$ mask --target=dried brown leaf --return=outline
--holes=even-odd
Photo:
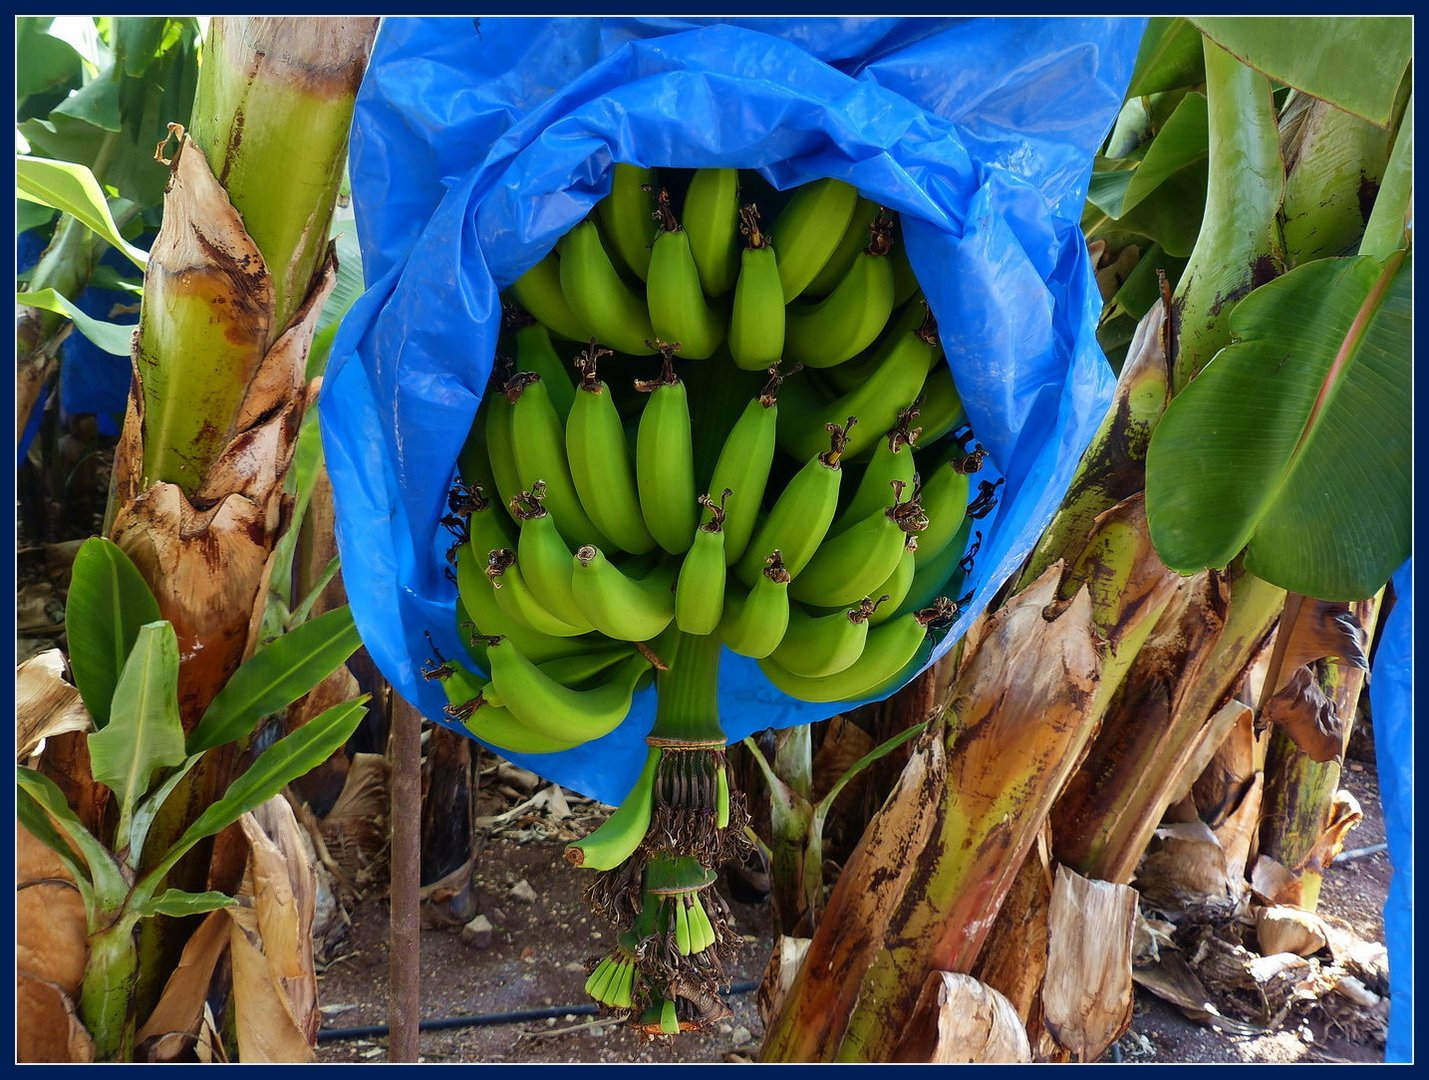
[[[825,725],[822,740],[812,762],[811,770],[812,780],[811,803],[818,803],[838,779],[852,766],[876,746],[872,736],[842,715],[836,715]],[[857,804],[859,797],[857,793],[862,777],[855,777],[841,795],[832,812],[836,816],[839,806],[852,807]]]
[[[1263,750],[1255,732],[1254,711],[1241,703],[1230,703],[1239,706],[1233,724],[1211,759],[1194,782],[1191,791],[1199,817],[1214,828],[1222,823],[1235,807],[1240,804],[1256,773],[1264,770]]]
[[[16,980],[16,1061],[24,1063],[90,1063],[94,1061],[94,1045],[88,1033],[79,1020],[73,1000],[62,987],[18,970]]]
[[[812,939],[782,935],[778,939],[772,952],[757,992],[757,1004],[761,1020],[766,1026],[770,1018],[778,1011],[794,981]]]
[[[1130,1027],[1134,999],[1131,971],[1138,893],[1127,886],[1087,879],[1059,865],[1049,907],[1049,946],[1046,981],[1042,991],[1044,1022],[1054,1038],[1080,1061],[1093,1061]]]
[[[228,948],[230,927],[228,914],[220,909],[207,915],[185,944],[178,964],[167,980],[157,1005],[136,1036],[136,1041],[150,1061],[173,1061],[192,1046],[200,1035],[206,1000],[216,967]]]
[[[1318,660],[1328,658],[1367,671],[1369,666],[1365,651],[1366,634],[1350,603],[1325,601],[1302,597],[1298,612],[1290,625],[1276,690],[1283,688],[1297,670]]]
[[[1300,667],[1292,672],[1277,693],[1271,697],[1262,710],[1262,724],[1275,726],[1282,730],[1314,761],[1323,762],[1341,759],[1344,747],[1344,728],[1335,701],[1325,694],[1312,668]]]
[[[1303,888],[1298,874],[1269,856],[1260,855],[1253,866],[1250,879],[1251,887],[1255,895],[1265,903],[1278,905],[1299,906],[1303,895]]]
[[[937,971],[929,973],[892,1058],[894,1062],[939,1064],[1024,1063],[1031,1062],[1031,1048],[1016,1009],[1003,995],[968,975]]]
[[[1292,953],[1307,957],[1325,948],[1328,944],[1329,936],[1322,920],[1316,914],[1290,907],[1275,906],[1257,909],[1255,916],[1256,939],[1262,954]]]
[[[29,758],[44,740],[68,732],[87,732],[93,723],[81,700],[78,689],[64,678],[66,667],[63,654],[58,649],[50,649],[29,658],[17,667],[15,694],[17,733],[17,760],[23,761]]]
[[[60,993],[72,998],[78,995],[88,954],[88,926],[84,903],[66,866],[54,852],[17,823],[16,845],[16,970],[57,987]]]

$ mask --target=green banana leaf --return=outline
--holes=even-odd
[[[130,355],[135,326],[119,324],[93,318],[52,287],[33,291],[18,292],[15,299],[18,304],[49,311],[69,317],[82,335],[98,348],[112,355],[126,357]]]
[[[1191,20],[1204,34],[1246,64],[1267,75],[1383,127],[1390,124],[1396,93],[1411,57],[1414,23],[1408,15],[1392,17],[1319,17],[1287,16],[1252,18],[1229,16],[1195,18]]]
[[[92,888],[91,897],[106,910],[118,909],[128,891],[128,885],[115,859],[85,827],[70,807],[58,786],[42,773],[25,767],[17,767],[19,818],[35,836],[58,854],[73,870],[77,866],[73,853],[77,849],[88,871],[76,874],[76,881],[84,883],[81,889]]]
[[[279,711],[301,697],[340,666],[361,644],[348,606],[342,606],[306,622],[273,641],[240,666],[209,705],[195,730],[189,735],[187,752],[195,754],[247,735],[263,716]]]
[[[1200,31],[1185,18],[1154,17],[1149,19],[1142,39],[1132,77],[1126,96],[1132,98],[1204,82],[1203,54]]]
[[[91,733],[87,739],[93,778],[108,787],[118,801],[121,832],[127,824],[138,801],[148,791],[154,772],[180,764],[185,759],[184,734],[178,710],[177,685],[179,664],[177,638],[170,622],[153,622],[142,626],[122,669],[114,693],[110,722],[102,729]]]
[[[148,253],[124,240],[111,213],[104,191],[88,167],[76,163],[22,155],[16,158],[17,195],[23,199],[45,205],[70,214],[108,242],[142,270],[147,267]]]
[[[145,581],[127,555],[112,542],[99,536],[84,541],[73,564],[65,615],[65,624],[71,668],[83,701],[99,730],[109,722],[112,702],[120,674],[143,625],[161,620],[158,605]]]
[[[1182,574],[1226,565],[1245,548],[1247,569],[1287,590],[1326,600],[1355,600],[1373,595],[1410,553],[1411,431],[1411,260],[1403,250],[1382,260],[1369,256],[1320,260],[1300,267],[1247,295],[1229,318],[1233,344],[1223,349],[1172,403],[1155,431],[1148,450],[1146,508],[1151,537],[1162,560]]]
[[[141,906],[138,913],[144,916],[164,915],[176,918],[206,913],[235,905],[237,900],[217,890],[195,893],[169,888]]]

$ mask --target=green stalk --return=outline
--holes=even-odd
[[[1413,156],[1413,99],[1411,94],[1407,103],[1384,177],[1362,239],[1360,253],[1382,257],[1404,246],[1407,241],[1406,231],[1412,206]]]
[[[1173,390],[1178,393],[1229,340],[1229,315],[1240,299],[1254,288],[1278,276],[1284,270],[1284,249],[1278,217],[1285,181],[1270,81],[1206,38],[1204,44],[1208,104],[1210,173],[1202,227],[1178,288],[1176,300],[1176,341],[1173,358]]]
[[[80,993],[79,1012],[81,1020],[94,1042],[96,1060],[104,1062],[132,1060],[136,1021],[133,992],[139,959],[134,937],[136,916],[124,915],[112,925],[92,935]]]
[[[656,719],[650,735],[661,738],[699,742],[724,740],[718,709],[718,676],[722,644],[716,635],[694,636],[677,632],[667,670],[656,673],[657,706]]]

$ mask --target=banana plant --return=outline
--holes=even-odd
[[[94,726],[87,738],[92,780],[108,790],[114,810],[97,829],[87,825],[43,766],[18,768],[19,823],[57,854],[71,875],[86,908],[89,940],[78,1011],[100,1060],[129,1060],[140,1015],[134,992],[140,964],[137,929],[157,916],[180,918],[232,905],[232,898],[219,890],[189,891],[167,885],[169,871],[197,844],[213,837],[339,749],[365,714],[365,698],[337,704],[256,754],[221,797],[202,809],[172,843],[157,838],[152,827],[187,775],[215,748],[244,746],[264,718],[294,702],[345,661],[360,643],[347,608],[339,609],[311,621],[257,652],[241,666],[187,734],[179,713],[177,636],[131,561],[113,543],[98,537],[85,541],[75,561],[67,614],[72,672]]]
[[[1408,189],[1407,60],[1404,22],[1388,19],[1312,20],[1154,20],[1112,145],[1124,167],[1101,162],[1084,225],[1105,240],[1125,221],[1150,240],[1154,191],[1194,178],[1198,154],[1190,136],[1204,117],[1205,203],[1193,244],[1166,233],[1188,260],[1178,273],[1149,247],[1157,287],[1142,286],[1146,310],[1129,345],[1113,409],[1082,461],[1066,500],[1006,600],[972,629],[949,696],[948,721],[931,726],[840,877],[794,984],[769,1024],[764,1060],[887,1061],[896,1057],[920,988],[931,971],[978,972],[1025,1006],[1020,1016],[1048,1056],[1061,1052],[1037,1017],[1048,951],[1036,945],[1035,891],[1012,886],[1036,833],[1050,823],[1056,861],[1112,882],[1129,881],[1166,807],[1195,780],[1234,722],[1233,696],[1279,621],[1289,587],[1356,597],[1372,594],[1403,558],[1407,541],[1407,343]],[[1029,653],[1033,670],[1055,669],[1086,683],[1081,702],[1054,697],[1039,717],[1039,748],[1016,724],[1042,689],[1035,675],[1016,676]],[[1271,553],[1269,535],[1306,506],[1318,485],[1330,525],[1364,511],[1349,539],[1314,528]],[[1386,422],[1391,449],[1366,471],[1353,467],[1359,451],[1319,466],[1326,449]],[[1051,634],[1046,620],[1065,623],[1086,593],[1097,664],[1069,666],[1067,650],[1081,633]],[[1356,87],[1319,58],[1343,45],[1345,54],[1390,56]],[[1247,469],[1241,495],[1203,486],[1195,499],[1177,487],[1224,464]],[[1314,162],[1332,143],[1305,125],[1353,131],[1364,160],[1342,155],[1331,170]],[[1390,134],[1377,138],[1338,117],[1308,116],[1301,94],[1318,96]],[[1384,177],[1371,211],[1352,220],[1343,196],[1367,174]],[[1049,747],[1048,718],[1068,709],[1096,729]],[[1231,382],[1257,414],[1229,423],[1221,407]],[[1048,593],[1058,599],[1021,630],[1006,630],[1018,611]],[[1005,792],[995,817],[980,806],[984,792]],[[978,683],[1001,650],[1007,668]],[[1294,348],[1270,346],[1294,330]]]

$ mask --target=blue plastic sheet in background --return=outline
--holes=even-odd
[[[1395,604],[1386,621],[1376,652],[1369,686],[1375,743],[1375,754],[1392,874],[1389,893],[1384,910],[1385,940],[1389,951],[1390,1011],[1385,1062],[1411,1062],[1413,1047],[1414,925],[1413,920],[1413,674],[1412,651],[1413,604],[1411,559],[1393,577]]]
[[[1139,19],[396,19],[385,20],[357,103],[350,174],[368,289],[346,317],[334,346],[319,409],[336,502],[338,541],[354,615],[370,654],[397,690],[437,721],[446,699],[418,673],[433,640],[447,657],[462,657],[444,553],[451,540],[439,526],[454,466],[490,373],[499,322],[499,292],[537,261],[608,192],[612,163],[755,169],[780,190],[832,175],[902,214],[909,257],[940,325],[949,362],[975,432],[1006,481],[998,511],[979,523],[985,538],[972,578],[973,598],[935,656],[952,644],[1024,558],[1054,511],[1110,399],[1113,379],[1094,335],[1101,305],[1079,224],[1093,154],[1117,113],[1145,23]],[[646,690],[616,732],[566,753],[512,758],[547,777],[605,802],[617,803],[635,780],[653,716],[653,691]],[[792,700],[771,687],[754,662],[725,652],[719,704],[727,737],[824,719],[841,707]]]

